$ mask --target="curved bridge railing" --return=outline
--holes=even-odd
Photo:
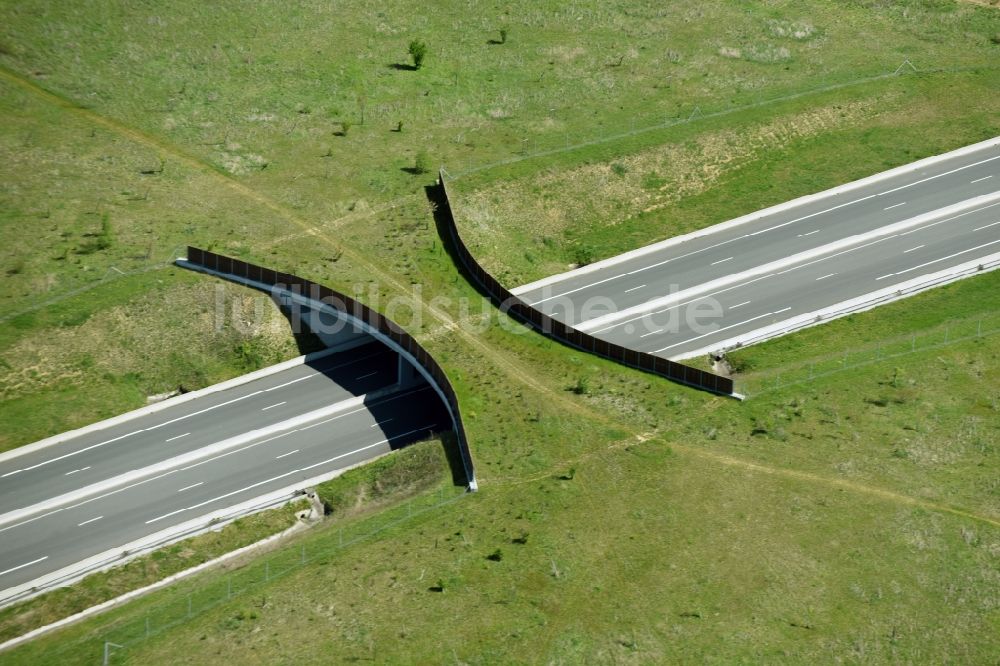
[[[434,358],[408,333],[396,323],[360,302],[330,288],[292,274],[280,272],[212,252],[189,246],[186,259],[177,262],[194,269],[206,269],[214,273],[233,277],[246,284],[269,290],[278,290],[307,299],[312,307],[330,312],[336,316],[345,319],[362,331],[371,335],[399,353],[412,364],[444,401],[451,418],[469,490],[474,492],[477,488],[474,469],[456,394],[446,374]]]
[[[548,336],[570,346],[668,379],[685,385],[719,394],[735,397],[733,380],[641,351],[631,349],[598,338],[567,325],[532,307],[509,291],[481,266],[465,245],[458,230],[448,194],[443,171],[438,178],[439,195],[436,199],[438,219],[446,228],[459,259],[466,270],[479,285],[498,305],[502,311]]]

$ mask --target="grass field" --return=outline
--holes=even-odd
[[[423,304],[420,321],[403,321],[444,365],[462,401],[482,491],[277,580],[261,597],[224,606],[128,650],[135,662],[170,661],[179,653],[197,662],[451,661],[486,662],[827,661],[878,662],[989,661],[998,651],[997,337],[967,342],[772,392],[744,404],[696,393],[485,320],[492,311],[457,272],[439,239],[422,188],[433,176],[411,173],[420,150],[455,174],[528,153],[596,140],[700,110],[705,114],[893,71],[907,56],[921,69],[962,69],[873,80],[467,174],[457,179],[462,227],[476,236],[475,250],[511,284],[997,134],[996,10],[953,2],[702,4],[692,1],[663,6],[438,4],[420,11],[396,2],[370,8],[258,3],[250,13],[185,2],[145,8],[20,3],[0,9],[2,227],[5,240],[0,379],[5,449],[142,403],[149,394],[216,381],[299,351],[273,309],[259,330],[213,321],[214,284],[164,265],[175,245],[192,242],[282,268],[381,303],[403,294]],[[66,663],[99,659],[103,629],[207,583],[203,576],[4,655],[12,664],[42,661],[62,648]],[[754,350],[758,364],[803,362],[832,348],[821,328]],[[974,312],[997,282],[991,276],[948,288],[954,314]],[[879,311],[835,324],[838,336],[882,336]],[[895,320],[900,331],[938,325],[927,306]],[[406,45],[419,37],[430,47],[423,69],[406,70]],[[312,548],[333,537],[321,530],[300,538]],[[581,396],[567,389],[582,378],[591,388]],[[226,286],[229,300],[250,297]]]
[[[71,586],[57,589],[24,602],[0,610],[0,641],[5,641],[124,594],[141,588],[240,548],[252,544],[289,528],[296,522],[295,512],[304,508],[307,503],[297,502],[279,508],[262,512],[233,522],[219,530],[199,535],[130,561],[114,569],[94,574]]]
[[[538,159],[457,178],[449,188],[459,194],[456,208],[467,244],[493,274],[513,287],[797,197],[814,193],[920,158],[941,153],[957,145],[987,139],[1000,133],[993,91],[1000,85],[1000,69],[954,74],[911,75],[873,81],[729,115],[695,121],[647,133],[610,146],[587,146],[550,164]]]
[[[91,575],[74,585],[52,591],[29,600],[0,610],[0,643],[134,590],[150,585],[167,577],[288,529],[296,523],[295,513],[308,507],[308,501],[303,499],[281,507],[238,519],[221,529],[187,539],[113,569]],[[341,529],[345,522],[368,516],[385,507],[416,496],[440,485],[449,473],[442,440],[436,439],[416,443],[391,456],[384,457],[360,468],[350,470],[318,486],[315,490],[329,515],[325,525]],[[226,573],[244,566],[259,553],[240,555],[238,560],[228,561],[216,569]],[[281,545],[272,543],[263,552]]]
[[[590,412],[614,395],[613,379],[651,384],[628,393],[645,410],[674,400],[673,419],[644,435],[596,438],[587,418],[577,418],[577,439],[567,434],[532,440],[547,458],[517,450],[497,464],[480,454],[482,492],[298,571],[245,599],[225,604],[169,632],[132,646],[122,655],[140,663],[160,662],[181,650],[194,664],[233,659],[255,663],[343,660],[503,662],[708,660],[713,661],[988,661],[998,648],[997,569],[996,406],[983,405],[975,415],[965,409],[980,391],[997,391],[988,377],[997,371],[998,348],[995,340],[911,357],[901,367],[910,383],[899,390],[885,387],[890,368],[878,366],[744,404],[679,392],[657,381],[595,367],[606,383],[579,404]],[[103,633],[141,617],[149,606],[180,602],[193,590],[214,584],[205,577],[10,653],[10,663],[28,663],[89,636],[84,646],[69,649],[84,663],[100,652]],[[933,363],[954,371],[953,395],[941,396],[926,374]],[[328,530],[301,537],[309,553],[336,536]],[[887,391],[897,398],[880,408],[863,398]],[[766,433],[752,434],[763,417],[777,421]],[[529,425],[506,424],[514,438]]]

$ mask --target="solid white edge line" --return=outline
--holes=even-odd
[[[44,556],[42,557],[27,563],[20,565],[14,567],[0,572],[0,576],[7,574],[32,565],[48,559],[49,556]]]
[[[669,357],[671,361],[679,361],[721,351],[726,351],[759,343],[855,313],[873,309],[881,305],[908,297],[929,289],[1000,268],[1000,252],[960,264],[934,273],[927,274],[813,311],[752,331],[693,350]]]
[[[427,431],[433,428],[433,424],[388,437],[387,438],[332,457],[322,461],[299,468],[262,480],[241,488],[198,503],[163,516],[153,520],[158,520],[186,510],[190,511],[260,486],[288,476],[313,469],[390,442],[394,439],[400,438],[421,431]]]
[[[938,155],[932,156],[820,192],[807,195],[699,230],[671,238],[566,272],[546,277],[512,289],[511,293],[516,296],[581,275],[597,271],[681,243],[758,220],[762,218],[867,186],[882,181],[921,170],[938,163],[1000,146],[1000,136]]]
[[[240,517],[263,510],[284,505],[302,498],[302,490],[335,478],[350,470],[371,462],[392,452],[387,452],[358,463],[307,479],[268,494],[257,500],[249,501],[228,509],[219,510],[96,555],[25,584],[3,591],[0,600],[0,608],[42,594],[48,590],[69,585],[94,572],[106,570],[183,539],[208,531],[217,531]],[[287,530],[183,571],[151,584],[89,608],[69,617],[0,643],[0,651],[4,651],[59,628],[118,606],[130,600],[161,588],[284,537],[291,532],[303,529],[299,522]]]
[[[140,429],[93,445],[54,458],[48,459],[27,467],[17,470],[20,472],[29,471],[79,454],[134,435],[144,431]]]
[[[186,258],[177,258],[174,264],[191,270],[220,277],[228,281],[253,287],[275,295],[279,293],[290,302],[302,302],[319,311],[327,312],[339,317],[344,317],[374,339],[383,343],[407,361],[427,382],[429,386],[441,399],[446,406],[454,427],[458,430],[457,416],[451,409],[448,397],[435,378],[417,359],[408,349],[363,319],[355,317],[351,313],[337,310],[330,305],[286,289],[282,290],[272,285],[236,275],[219,272],[214,269],[189,262]],[[468,478],[468,488],[470,492],[477,492],[478,484],[471,461],[463,450],[462,455],[462,463]]]
[[[944,257],[939,258],[896,272],[895,275],[899,275],[906,273],[943,261],[996,244],[1000,243],[1000,239],[976,246]]]
[[[791,309],[791,307],[786,307],[782,309],[762,314],[741,322],[717,329],[708,333],[689,338],[654,351],[653,354],[659,353],[671,348],[685,344],[689,342],[713,335],[722,331],[737,327],[753,321],[785,312]]]
[[[362,395],[297,416],[275,424],[230,437],[210,445],[97,483],[86,486],[45,501],[0,515],[0,525],[4,525],[72,503],[108,490],[119,488],[137,480],[165,471],[176,471],[179,467],[195,461],[210,457],[218,453],[273,434],[297,428],[302,424],[310,423],[329,414],[336,414],[364,404],[367,395]]]
[[[163,410],[173,406],[245,384],[333,354],[341,350],[336,346],[324,350],[301,356],[207,387],[171,398],[107,419],[74,430],[68,431],[0,453],[0,462],[58,444],[73,438],[101,430]]]
[[[697,294],[702,294],[786,267],[797,267],[809,259],[818,258],[822,259],[839,250],[858,250],[862,244],[873,239],[882,240],[897,232],[953,215],[957,217],[990,207],[1000,199],[1000,191],[986,195],[978,196],[934,211],[930,211],[877,229],[845,238],[739,272],[704,282],[698,285],[615,312],[606,314],[572,325],[578,330],[584,332],[599,332],[620,324],[633,315],[640,315],[672,303],[687,299]]]
[[[89,496],[74,504],[59,506],[50,510],[46,507],[42,507],[39,512],[29,513],[27,518],[18,522],[0,527],[0,533],[16,528],[22,525],[36,521],[66,510],[77,508],[84,505],[162,478],[176,473],[183,472],[213,461],[266,443],[293,433],[335,420],[344,416],[360,412],[363,408],[348,412],[344,412],[333,418],[311,425],[289,430],[273,437],[256,441],[242,448],[232,448],[212,457],[204,458],[184,467],[175,467],[155,476],[148,476],[132,483],[114,488],[102,494]],[[421,388],[401,391],[382,396],[377,400],[382,404],[416,393],[432,388],[426,386]],[[6,515],[21,513],[21,509]],[[22,511],[27,511],[33,507],[28,507]],[[133,470],[137,473],[143,470]],[[188,456],[177,456],[183,458]]]
[[[218,557],[170,575],[149,585],[122,594],[114,598],[87,608],[74,614],[30,631],[0,644],[0,653],[58,629],[91,617],[157,590],[255,550],[259,550],[305,528],[303,523],[297,522],[285,530],[248,545],[226,553]],[[115,567],[153,550],[152,549],[135,549],[135,555],[123,555],[108,565],[93,570],[100,571]],[[54,588],[66,586],[90,573],[86,572],[77,575],[73,580],[57,585],[50,585],[24,597],[31,598]],[[200,532],[210,531],[226,525],[237,518],[229,518],[204,527]],[[287,499],[283,504],[300,499],[298,495]],[[72,571],[72,565],[62,571]],[[161,546],[168,545],[174,541],[168,541]]]

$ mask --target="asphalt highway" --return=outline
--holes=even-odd
[[[567,274],[565,278],[541,287],[513,290],[524,300],[560,320],[612,342],[675,359],[722,340],[949,267],[1000,252],[1000,210],[988,197],[1000,193],[1000,147],[990,146],[965,155],[944,159],[922,170],[899,175],[844,192],[833,194],[640,256],[628,258],[593,272]],[[803,254],[809,255],[792,265],[741,280],[739,275]],[[896,234],[886,229],[891,225],[905,225],[919,217],[920,222]],[[718,282],[720,287],[698,294],[703,285]],[[974,205],[972,200],[986,196],[985,203]]]
[[[227,390],[221,391],[107,428],[74,438],[60,444],[0,462],[0,515],[173,457],[248,431],[283,421],[333,403],[380,389],[396,382],[397,354],[378,342],[335,354]]]
[[[121,424],[6,461],[0,487],[4,490],[0,514],[31,506],[99,481],[108,481],[103,489],[67,503],[57,502],[12,520],[0,521],[0,590],[24,584],[100,553],[210,513],[246,502],[297,483],[359,463],[451,426],[449,417],[437,394],[424,382],[400,390],[396,385],[398,356],[378,343],[337,354]],[[180,464],[161,464],[181,453],[195,452],[210,444],[266,426],[275,426],[264,435],[251,436],[234,447],[190,459]],[[360,394],[377,394],[374,398],[316,418],[307,417],[285,426],[291,419]],[[113,482],[120,473],[160,465],[126,484]],[[26,478],[15,490],[7,484]]]
[[[847,298],[873,292],[943,268],[950,262],[963,263],[985,255],[1000,253],[1000,207],[999,203],[947,224],[931,222],[912,229],[830,253],[724,287],[645,314],[641,319],[627,319],[593,332],[633,348],[673,358],[683,357],[692,350],[710,348],[713,341],[720,342],[796,316],[840,303]]]

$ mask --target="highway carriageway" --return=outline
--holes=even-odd
[[[513,290],[526,302],[579,329],[625,346],[679,360],[711,348],[712,344],[827,306],[834,305],[917,277],[1000,253],[1000,149],[995,142],[954,157],[944,156],[932,165],[835,193],[818,195],[739,224],[723,224],[698,236],[601,262],[597,270],[578,270]],[[703,316],[692,317],[697,306]]]
[[[422,380],[403,390],[396,387],[398,355],[377,343],[339,353],[102,430],[5,461],[0,482],[0,590],[16,586],[121,545],[212,512],[365,461],[451,426],[449,417],[437,394]],[[346,406],[313,418],[309,415],[338,404]],[[217,444],[228,440],[237,444],[220,449]],[[379,396],[362,403],[360,395]],[[116,482],[124,475],[129,479],[125,484]]]

